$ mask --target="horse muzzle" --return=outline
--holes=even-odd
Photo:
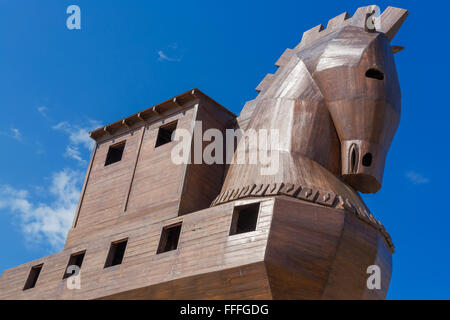
[[[362,140],[348,140],[341,142],[341,153],[342,175],[344,180],[353,188],[364,193],[376,193],[381,187],[382,180],[384,169],[386,153],[380,145]]]

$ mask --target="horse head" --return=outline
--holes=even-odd
[[[379,17],[373,16],[375,5],[359,9],[347,23],[344,15],[342,19],[341,27],[323,35],[301,50],[297,54],[306,64],[321,91],[340,140],[341,150],[341,174],[345,181],[355,189],[365,193],[376,193],[381,187],[386,156],[400,120],[401,93],[393,55],[394,49],[390,46],[390,41],[406,17],[407,11],[390,7]],[[325,32],[318,27],[316,33]]]
[[[390,42],[408,15],[407,10],[389,7],[380,15],[376,15],[378,6],[360,7],[352,17],[344,13],[330,20],[326,28],[319,25],[305,32],[300,43],[294,49],[286,49],[275,65],[279,67],[275,74],[267,74],[257,87],[258,97],[246,103],[237,122],[237,127],[247,130],[274,129],[279,133],[280,143],[268,146],[254,146],[252,150],[264,153],[266,149],[279,156],[279,168],[270,176],[261,174],[262,164],[239,163],[231,162],[220,193],[213,205],[250,195],[261,195],[270,190],[269,194],[286,194],[303,197],[303,190],[315,200],[319,199],[318,194],[334,194],[365,210],[365,205],[355,190],[367,193],[377,192],[381,187],[386,156],[400,120],[400,88],[393,56],[399,47],[391,47]],[[244,138],[239,144],[238,150],[250,150]],[[312,188],[316,188],[318,192],[307,192]]]

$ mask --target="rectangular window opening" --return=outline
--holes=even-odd
[[[112,243],[108,254],[107,260],[106,260],[104,268],[105,268],[121,264],[123,259],[128,239],[122,239],[124,240],[117,241]]]
[[[257,223],[260,206],[260,203],[256,203],[252,204],[240,206],[235,207],[233,213],[232,221],[230,229],[230,235],[232,235],[255,231]]]
[[[42,268],[43,264],[39,264],[41,265],[33,266],[31,269],[24,287],[23,290],[34,288],[36,284]]]
[[[173,134],[176,129],[177,125],[177,121],[175,121],[168,124],[161,126],[158,131],[158,134],[155,147],[159,147],[160,146],[168,143],[172,141],[173,139]]]
[[[67,269],[71,266],[76,266],[79,268],[81,268],[83,260],[85,255],[85,251],[77,253],[71,255],[69,259],[63,279],[65,279],[69,277],[75,273],[75,270],[69,270]]]
[[[118,162],[122,159],[122,157],[126,141],[123,141],[117,144],[113,145],[109,147],[105,163],[105,166]]]
[[[180,233],[181,231],[182,223],[180,223],[173,225],[164,227],[161,234],[160,242],[158,247],[157,254],[174,250],[176,250],[178,245]]]

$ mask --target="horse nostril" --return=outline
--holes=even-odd
[[[362,162],[363,166],[368,167],[371,165],[372,161],[372,154],[370,153],[366,153],[363,157]]]
[[[358,150],[356,144],[352,144],[350,148],[350,172],[353,173],[357,172],[358,160]]]

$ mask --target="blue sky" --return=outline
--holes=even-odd
[[[0,271],[60,250],[75,210],[92,145],[87,135],[88,130],[117,120],[190,89],[198,88],[238,115],[245,101],[256,97],[254,89],[266,73],[276,71],[274,63],[287,47],[292,48],[299,42],[304,31],[345,11],[353,14],[358,6],[377,4],[383,9],[390,5],[410,9],[410,15],[392,43],[407,47],[395,56],[402,90],[402,119],[387,159],[382,190],[377,194],[364,197],[373,213],[386,226],[397,248],[393,258],[394,269],[388,299],[450,299],[450,258],[448,254],[450,214],[448,208],[449,154],[448,130],[450,113],[446,97],[449,83],[447,17],[450,7],[448,1],[396,1],[372,3],[353,1],[190,1],[170,2],[166,1],[0,0],[0,249]],[[66,29],[66,9],[71,3],[81,7],[82,30]]]

